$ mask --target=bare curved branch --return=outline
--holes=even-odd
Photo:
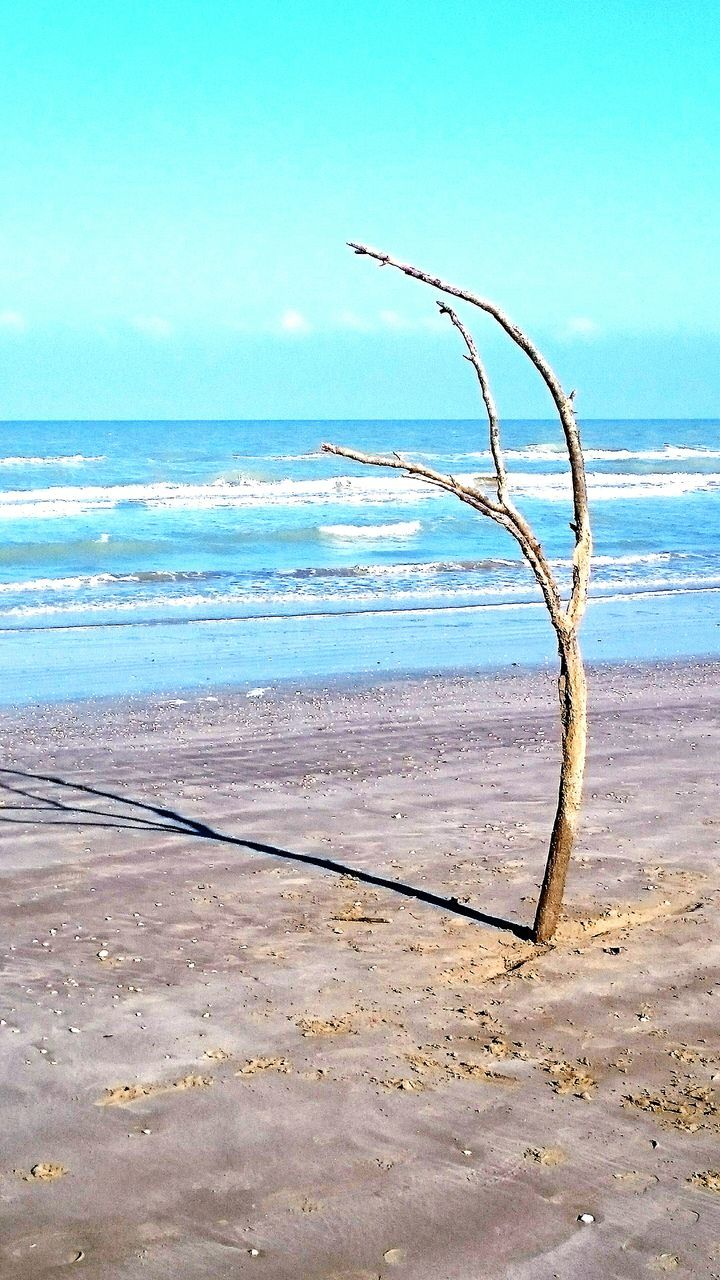
[[[564,628],[565,620],[561,598],[551,570],[540,545],[531,528],[518,513],[508,506],[490,500],[474,486],[465,484],[423,465],[407,461],[396,454],[392,457],[368,454],[355,449],[330,443],[322,443],[321,452],[344,457],[363,464],[400,470],[412,477],[449,492],[504,528],[517,542],[540,587],[553,624],[557,628]]]
[[[397,451],[392,457],[368,454],[339,445],[323,444],[322,450],[365,464],[395,469],[451,493],[500,525],[515,539],[541,588],[557,638],[560,666],[558,683],[561,729],[561,764],[558,798],[545,871],[531,934],[537,943],[550,939],[557,925],[562,904],[566,876],[573,847],[581,803],[587,740],[587,688],[583,662],[578,642],[578,628],[586,603],[590,565],[591,537],[584,462],[572,400],[574,393],[566,395],[549,364],[526,335],[493,303],[361,244],[350,244],[356,253],[376,259],[382,265],[389,265],[444,292],[463,299],[491,315],[531,361],[549,388],[565,435],[571,471],[574,512],[573,582],[569,601],[565,609],[549,562],[531,527],[510,500],[498,417],[485,369],[471,334],[456,313],[444,303],[438,304],[463,337],[468,359],[475,369],[488,418],[497,500],[492,500],[473,484],[466,484],[420,464],[406,461]]]
[[[460,333],[465,343],[468,353],[468,359],[475,369],[488,418],[490,447],[496,473],[498,503],[507,504],[507,478],[500,438],[500,426],[496,407],[485,368],[477,349],[472,336],[454,310],[442,302],[437,302],[440,313],[447,315],[454,326]]]
[[[445,293],[465,301],[489,314],[528,357],[547,386],[556,408],[565,437],[570,464],[574,517],[572,527],[575,538],[575,550],[573,556],[573,580],[570,598],[565,615],[566,626],[576,627],[581,619],[586,605],[590,566],[591,540],[584,462],[571,394],[566,394],[549,363],[528,336],[494,303],[470,291],[449,283],[410,264],[401,262],[387,253],[356,242],[347,242],[356,254],[371,257],[383,266],[392,266],[403,273]]]

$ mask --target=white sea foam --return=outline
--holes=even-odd
[[[223,606],[247,611],[247,616],[263,615],[268,609],[292,610],[353,609],[359,605],[393,608],[416,607],[427,601],[444,602],[461,601],[466,604],[485,599],[509,603],[534,596],[538,590],[530,577],[524,582],[466,586],[445,584],[426,585],[389,591],[380,584],[376,588],[354,589],[350,591],[308,590],[287,593],[271,592],[259,594],[255,591],[241,590],[212,594],[197,592],[174,596],[135,597],[121,600],[109,599],[81,603],[46,601],[40,603],[15,606],[4,611],[0,616],[6,619],[28,619],[51,617],[121,615],[157,613],[160,618],[183,611],[198,613]],[[720,590],[720,575],[699,575],[692,579],[685,577],[651,578],[637,577],[624,580],[593,580],[591,598],[622,598],[632,594]]]
[[[242,591],[212,595],[196,593],[179,596],[161,596],[136,599],[96,601],[79,605],[71,602],[38,604],[15,606],[4,611],[1,616],[7,618],[25,618],[68,615],[81,612],[83,616],[91,615],[157,611],[161,615],[170,610],[199,610],[214,609],[221,605],[242,608],[252,607],[253,614],[277,606],[307,608],[311,605],[318,607],[335,607],[360,603],[370,605],[383,602],[387,605],[401,605],[419,600],[435,599],[439,600],[483,596],[497,596],[528,595],[528,586],[512,588],[489,587],[482,589],[441,588],[417,590],[399,590],[389,594],[382,589],[346,592],[296,593],[288,594],[268,593],[258,597],[257,593]]]
[[[686,461],[720,458],[720,450],[702,446],[689,446],[666,444],[660,448],[644,450],[635,450],[627,448],[584,448],[585,461]],[[508,461],[542,461],[567,463],[567,449],[562,440],[532,444],[521,448],[506,447],[504,451]],[[441,461],[448,465],[471,461],[492,464],[492,457],[488,449],[451,452],[419,449],[400,452],[403,457],[434,462]],[[325,456],[320,450],[310,450],[304,453],[268,454],[249,454],[235,453],[233,457],[244,462],[303,462],[319,460]],[[505,433],[509,437],[513,431],[510,426]]]
[[[639,461],[697,461],[720,458],[720,450],[702,446],[679,446],[667,444],[660,449],[634,450],[626,448],[608,449],[586,447],[583,451],[586,462]],[[506,448],[504,452],[507,461],[540,461],[568,463],[567,447],[561,442],[547,442],[530,445],[524,448]],[[493,459],[488,449],[450,454],[439,452],[419,452],[413,456],[429,460],[444,460],[449,463],[471,460],[491,464]]]
[[[111,510],[125,504],[142,506],[152,510],[195,510],[230,508],[288,507],[336,504],[355,506],[422,501],[439,497],[442,492],[433,486],[402,476],[378,474],[305,480],[258,481],[248,479],[235,484],[224,481],[196,485],[165,482],[112,486],[54,486],[33,490],[10,490],[0,493],[0,519],[43,519],[76,516]],[[590,472],[587,477],[590,493],[594,501],[670,497],[720,490],[720,473],[680,472],[642,474]],[[509,478],[513,494],[548,501],[567,500],[570,494],[569,475],[562,473],[517,473]],[[476,476],[464,475],[456,478],[486,491],[489,486]]]
[[[97,587],[117,580],[112,574],[96,574],[94,575],[81,575],[53,578],[44,578],[30,579],[19,582],[0,583],[0,593],[11,594],[33,592],[52,592],[75,591],[90,587]],[[126,580],[138,581],[135,576],[132,580],[129,575]]]
[[[689,553],[669,552],[659,552],[657,553],[640,553],[617,556],[607,555],[593,555],[592,560],[593,569],[599,566],[626,566],[638,564],[645,564],[666,563],[676,559],[684,559],[689,558]],[[571,568],[573,563],[572,558],[557,558],[550,561],[553,566]]]
[[[183,582],[221,576],[220,572],[157,570],[149,570],[123,574],[101,573],[94,574],[36,578],[13,582],[0,582],[0,593],[9,594],[19,594],[31,592],[74,592],[126,584],[163,583]]]
[[[290,598],[290,591],[321,591],[323,583],[335,579],[354,581],[372,579],[389,580],[388,591],[393,591],[392,579],[417,579],[420,592],[427,590],[426,579],[464,576],[498,583],[506,582],[508,573],[531,575],[525,560],[495,557],[481,560],[455,560],[377,564],[327,565],[279,569],[274,572],[281,582],[294,581],[287,594],[279,593],[274,597],[278,600]],[[227,579],[228,571],[156,569],[125,573],[104,572],[53,577],[48,576],[0,583],[0,595],[49,594],[102,591],[129,586],[151,587],[161,584],[175,584]],[[376,526],[341,525],[325,527],[325,532],[339,539],[355,540],[359,532],[369,541],[373,538],[401,538],[415,535],[421,528],[420,522],[400,522],[392,525]],[[593,568],[621,569],[639,565],[657,565],[691,558],[688,553],[663,553],[593,556]],[[552,567],[570,570],[573,560],[560,557],[551,560]],[[218,597],[210,592],[205,598],[209,601]],[[264,585],[256,588],[267,598]],[[136,601],[141,602],[143,597],[136,594]],[[460,589],[478,590],[475,586]]]
[[[77,454],[73,455],[45,456],[18,456],[0,457],[0,466],[12,467],[33,466],[50,466],[54,465],[75,466],[91,463],[105,461],[105,455],[89,456]]]

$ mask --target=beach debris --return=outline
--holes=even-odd
[[[246,692],[246,697],[251,698],[257,698],[261,697],[268,691],[269,687],[260,687],[254,688]]]
[[[211,1087],[214,1082],[211,1077],[189,1074],[174,1081],[142,1084],[141,1083],[121,1085],[106,1089],[102,1098],[98,1100],[98,1105],[104,1106],[129,1104],[141,1099],[168,1093]]]
[[[296,1025],[304,1037],[322,1036],[344,1034],[358,1034],[353,1024],[352,1015],[348,1014],[332,1016],[327,1019],[316,1017],[303,1017],[297,1020]]]
[[[247,1251],[251,1257],[260,1257],[260,1250],[255,1247],[250,1247]]]
[[[383,1254],[384,1261],[390,1265],[399,1265],[406,1261],[407,1251],[402,1248],[395,1247],[387,1250]]]
[[[584,1212],[578,1215],[577,1221],[587,1225],[595,1223],[595,1216],[587,1212]]]
[[[420,1079],[414,1080],[403,1077],[397,1077],[385,1079],[379,1079],[375,1077],[371,1077],[371,1083],[381,1085],[383,1088],[402,1091],[421,1091],[426,1087]]]
[[[103,960],[108,958],[110,953],[107,949],[102,948],[96,953],[98,958]]]
[[[708,1170],[694,1174],[687,1180],[691,1185],[702,1190],[710,1191],[720,1193],[720,1170]]]
[[[284,1057],[262,1057],[248,1060],[239,1070],[235,1072],[235,1076],[247,1076],[256,1074],[267,1071],[276,1071],[282,1074],[289,1074],[292,1070],[292,1065],[288,1059]]]
[[[71,1260],[72,1264],[82,1261],[86,1256],[84,1250],[79,1249]]]
[[[543,1068],[552,1078],[550,1082],[552,1089],[559,1095],[571,1095],[589,1101],[596,1086],[596,1082],[593,1077],[579,1066],[566,1061],[544,1062]]]
[[[68,1029],[69,1033],[74,1034],[80,1034],[80,1028],[75,1027],[71,1025]]]
[[[330,916],[331,920],[344,923],[373,924],[390,924],[390,918],[357,913],[359,912],[351,907],[346,913]],[[337,930],[333,932],[341,932],[343,931]]]
[[[646,1090],[634,1095],[625,1095],[622,1100],[624,1106],[648,1112],[666,1127],[690,1133],[708,1129],[720,1132],[720,1099],[711,1087],[691,1082],[683,1088],[661,1089],[656,1094]]]
[[[563,1163],[566,1158],[565,1152],[559,1147],[530,1147],[524,1153],[524,1159],[548,1167],[554,1167]]]
[[[30,1169],[29,1173],[21,1175],[24,1181],[53,1181],[65,1175],[68,1171],[66,1167],[59,1163],[51,1162],[36,1162]]]

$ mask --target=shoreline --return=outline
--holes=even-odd
[[[0,1263],[22,1280],[44,1280],[81,1253],[88,1280],[175,1273],[188,1280],[233,1280],[262,1268],[276,1280],[374,1279],[457,1280],[489,1280],[573,1280],[579,1275],[638,1280],[667,1265],[710,1280],[718,1233],[718,1197],[707,1178],[717,1167],[720,1104],[718,903],[720,662],[591,671],[591,737],[582,828],[568,883],[565,919],[552,946],[535,947],[513,931],[531,920],[558,786],[555,672],[438,676],[278,693],[63,704],[0,713],[6,741],[2,780],[0,887],[5,938],[0,1070],[10,1084],[0,1097]]]
[[[58,698],[30,703],[0,703],[0,723],[5,722],[8,732],[37,716],[45,718],[55,712],[82,719],[114,712],[120,715],[146,714],[160,708],[179,707],[181,716],[192,713],[205,704],[217,706],[237,702],[241,707],[249,702],[283,702],[300,698],[311,700],[369,694],[380,688],[386,694],[394,689],[422,689],[431,683],[439,690],[465,687],[471,692],[484,686],[492,689],[507,682],[524,697],[547,683],[555,696],[558,669],[555,657],[533,665],[512,661],[494,668],[415,669],[380,672],[364,671],[351,674],[334,674],[322,679],[314,676],[272,678],[267,685],[248,687],[249,681],[214,686],[204,689],[178,687],[146,692],[98,695],[76,698]],[[716,677],[720,684],[720,655],[709,654],[690,657],[649,658],[642,660],[584,661],[592,700],[594,684],[602,697],[624,681],[644,680],[648,675],[679,681],[684,688]],[[631,686],[630,692],[637,697],[637,691]]]
[[[514,662],[529,670],[555,662],[556,642],[542,605],[507,604],[500,606],[460,606],[452,610],[429,608],[413,612],[312,615],[301,618],[205,620],[124,626],[120,645],[116,627],[102,625],[76,630],[33,631],[7,630],[0,635],[0,650],[6,675],[0,700],[13,690],[12,706],[107,695],[208,693],[282,682],[326,682],[337,677],[386,678],[448,672],[468,673],[512,668]],[[591,602],[580,634],[587,665],[716,658],[720,650],[720,590],[667,593],[646,598],[636,595]]]

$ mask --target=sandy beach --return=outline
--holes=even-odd
[[[261,693],[91,703],[0,713],[4,750],[0,812],[3,982],[0,1036],[0,1275],[25,1280],[60,1275],[68,1265],[89,1279],[265,1277],[275,1280],[478,1280],[720,1275],[720,983],[716,918],[720,829],[720,663],[597,669],[591,676],[591,735],[583,829],[568,885],[566,918],[552,946],[534,947],[527,939],[554,806],[557,768],[556,692],[551,673],[442,677],[320,689],[270,688]]]

